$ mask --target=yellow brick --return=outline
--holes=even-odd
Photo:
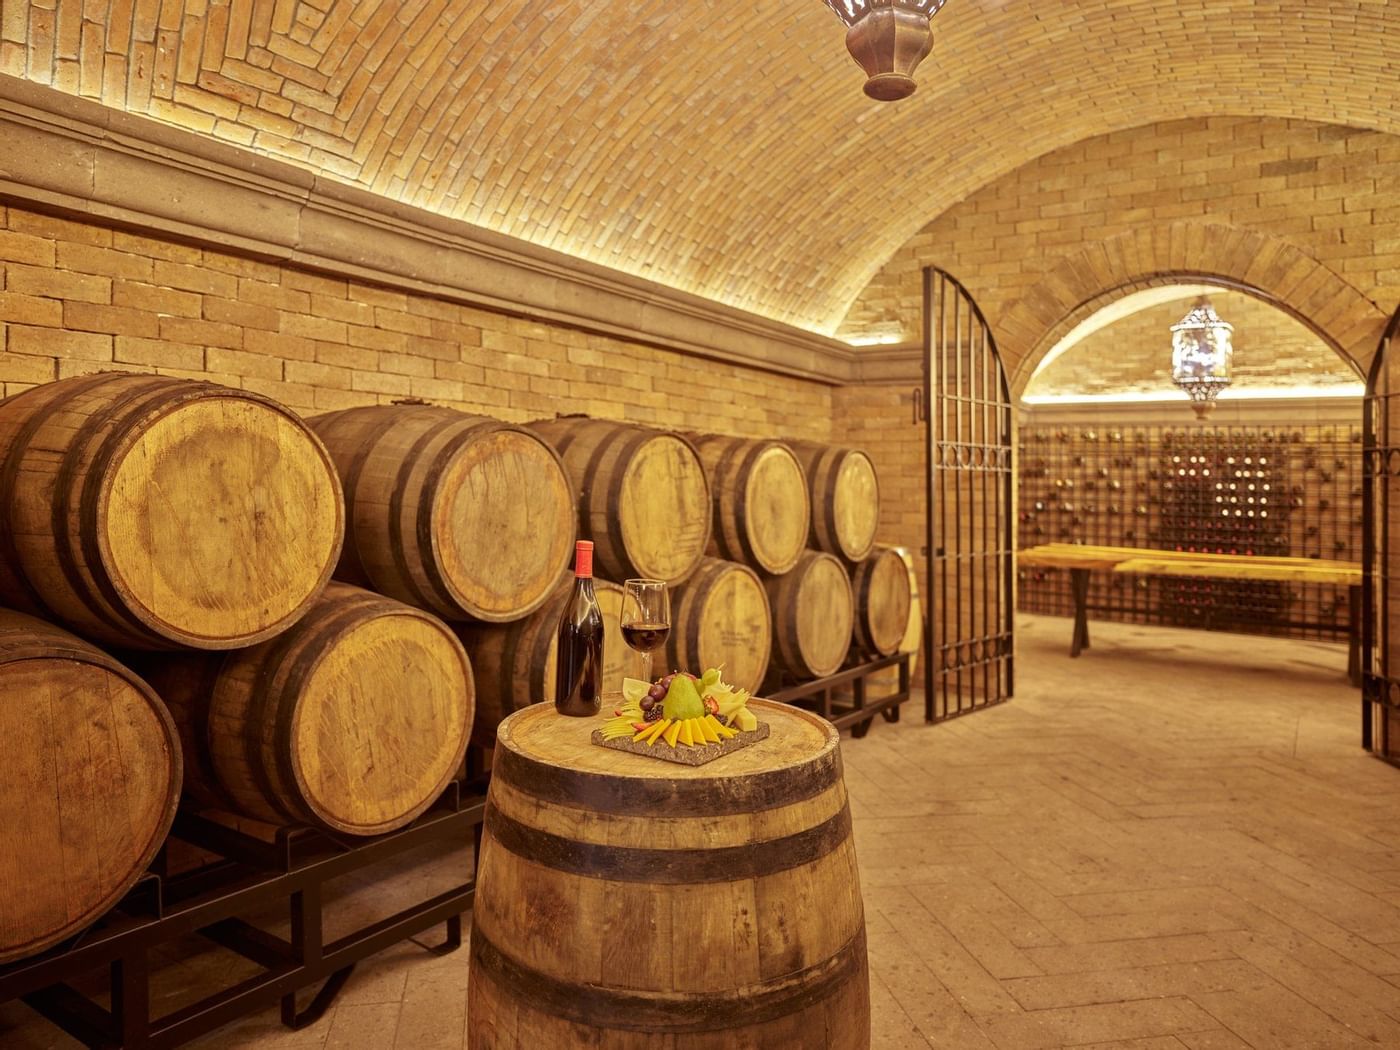
[[[159,327],[161,337],[191,344],[239,349],[243,347],[243,329],[232,325],[182,317],[160,316]]]
[[[294,314],[282,311],[280,323],[280,331],[286,334],[327,342],[346,343],[346,327],[345,322],[319,317]]]
[[[113,336],[104,334],[65,331],[61,329],[34,327],[23,325],[8,325],[7,348],[12,353],[67,359],[80,359],[86,361],[111,361],[113,357]]]
[[[150,312],[119,307],[69,301],[63,305],[63,324],[69,329],[93,332],[104,332],[119,335],[153,337],[159,334],[158,316]]]
[[[57,266],[62,269],[84,273],[102,275],[149,283],[153,274],[153,261],[145,257],[118,250],[86,244],[66,242],[59,242],[57,246]]]
[[[141,282],[132,282],[119,279],[112,282],[112,301],[114,305],[153,312],[159,314],[168,314],[196,318],[201,315],[202,299],[198,294],[153,285]]]
[[[0,230],[0,259],[48,267],[54,266],[56,255],[56,244],[53,240],[25,233],[4,230]]]
[[[18,292],[0,292],[0,321],[55,327],[60,327],[63,322],[63,304],[61,300],[25,295]]]
[[[266,355],[210,346],[206,354],[206,364],[209,369],[246,377],[280,381],[284,378],[285,370],[284,362],[277,358]]]
[[[211,321],[228,323],[247,328],[254,328],[274,332],[278,330],[279,322],[279,313],[276,309],[262,305],[229,300],[213,296],[204,296],[203,301],[203,319]]]
[[[111,303],[111,280],[105,277],[71,273],[54,269],[11,263],[6,266],[6,290],[40,296],[102,304]]]
[[[203,267],[161,260],[154,262],[153,283],[179,289],[189,290],[231,299],[237,296],[238,278],[233,275],[210,270]]]
[[[115,339],[114,360],[124,364],[138,364],[161,368],[180,369],[203,372],[205,364],[205,351],[203,347],[173,342],[167,340],[136,338],[119,336]]]

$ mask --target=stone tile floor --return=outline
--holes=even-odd
[[[1094,623],[1092,651],[1068,660],[1069,621],[1026,617],[1021,623],[1018,696],[1013,703],[938,727],[925,726],[913,704],[900,725],[877,724],[865,739],[843,742],[867,903],[875,1050],[1032,1050],[1067,1047],[1132,1050],[1400,1047],[1400,773],[1359,750],[1358,701],[1343,679],[1344,653],[1336,646]],[[466,951],[439,958],[406,943],[358,970],[329,1016],[301,1033],[285,1031],[272,1011],[228,1028],[199,1043],[204,1047],[351,1050],[457,1050],[464,1045]],[[347,922],[450,885],[466,859],[461,852],[433,858],[387,882],[348,886],[336,912]],[[226,955],[186,955],[166,972],[162,1009],[237,971]],[[19,1050],[76,1046],[15,1005],[0,1007],[0,1048]]]

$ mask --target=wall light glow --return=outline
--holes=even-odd
[[[1322,386],[1258,387],[1242,389],[1233,388],[1218,395],[1221,401],[1282,400],[1362,398],[1365,393],[1365,385],[1360,382]],[[1021,402],[1028,405],[1071,405],[1145,403],[1177,403],[1187,400],[1180,392],[1130,392],[1094,394],[1023,395]]]

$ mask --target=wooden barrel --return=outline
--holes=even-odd
[[[187,789],[200,803],[274,824],[309,824],[344,833],[372,836],[409,823],[437,798],[462,762],[473,714],[474,694],[470,663],[451,628],[426,612],[346,584],[332,583],[304,619],[280,638],[234,653],[218,656],[181,655],[154,662],[147,676],[169,705],[179,727],[187,759]]]
[[[145,375],[102,373],[38,386],[0,403],[0,601],[63,623],[88,638],[131,649],[238,649],[277,635],[299,619],[324,588],[341,550],[343,510],[339,481],[323,446],[299,418],[270,399],[204,382]]]
[[[595,569],[603,577],[619,581],[634,578],[660,579],[672,585],[682,581],[694,570],[706,550],[711,528],[710,492],[704,468],[693,445],[680,434],[585,417],[564,417],[528,424],[552,443],[562,458],[578,496],[581,535],[595,542]]]
[[[532,616],[505,626],[466,626],[458,632],[471,658],[476,680],[476,714],[471,741],[481,747],[494,747],[498,724],[513,712],[531,704],[553,700],[559,622],[573,586],[573,575],[568,574],[545,605]],[[620,627],[624,588],[595,578],[595,590],[605,625],[603,686],[605,693],[620,691],[623,677],[639,673],[639,657],[626,646]]]
[[[772,665],[794,678],[807,679],[833,674],[843,664],[851,643],[854,615],[851,583],[845,567],[838,559],[825,552],[807,551],[789,574],[765,579],[773,621]]]
[[[0,964],[39,952],[84,929],[114,905],[139,878],[163,842],[174,817],[181,786],[181,756],[174,723],[151,689],[134,673],[72,634],[24,614],[0,609],[0,737],[6,744],[0,799]]]
[[[692,433],[691,438],[707,470],[713,498],[714,516],[710,552],[720,558],[747,564],[769,574],[779,575],[791,570],[806,547],[809,529],[810,502],[805,471],[793,451],[781,442]]]
[[[722,1047],[865,1050],[871,1042],[865,927],[837,734],[829,722],[785,705],[753,700],[753,712],[772,729],[769,739],[706,765],[691,768],[587,745],[585,727],[544,705],[513,714],[500,728],[474,899],[468,998],[468,1050],[530,1050],[584,1046],[702,1050]]]
[[[547,441],[529,430],[489,418],[424,404],[401,404],[347,409],[309,419],[339,468],[347,504],[347,542],[335,576],[454,620],[505,622],[525,617],[545,602],[573,552],[577,519],[573,494],[561,460]]]
[[[810,545],[852,562],[863,560],[874,546],[879,516],[879,485],[873,462],[863,450],[807,442],[788,442],[804,466],[811,494],[811,522]]]
[[[745,565],[706,557],[694,574],[674,591],[671,603],[672,628],[666,643],[666,667],[699,674],[709,667],[723,667],[725,683],[754,692],[762,684],[769,662],[773,628],[767,595],[759,576]]]
[[[877,548],[873,554],[854,568],[851,580],[854,597],[854,643],[865,652],[880,656],[890,656],[899,650],[910,621],[912,595],[909,570],[899,553],[890,548]]]

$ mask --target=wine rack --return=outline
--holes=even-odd
[[[1019,434],[1019,547],[1056,542],[1254,556],[1294,556],[1359,562],[1361,558],[1361,428],[1342,425],[1182,427],[1136,426],[1131,427],[1023,426]],[[1348,593],[1344,586],[1093,573],[1088,606],[1092,617],[1130,623],[1170,625],[1321,640],[1345,638],[1348,624]],[[1066,570],[1030,568],[1018,572],[1019,608],[1026,612],[1073,615],[1069,575]]]

